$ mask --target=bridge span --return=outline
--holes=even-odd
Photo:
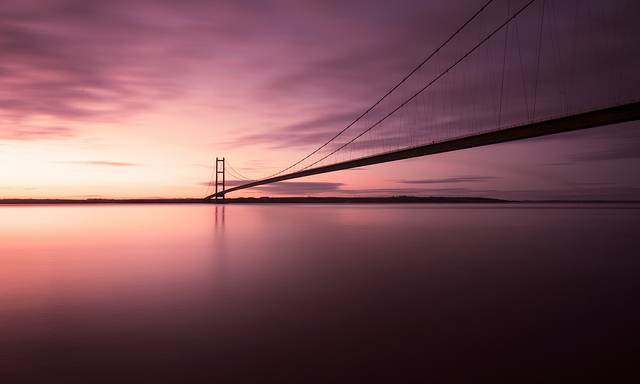
[[[224,189],[224,160],[221,173],[216,160],[216,193],[206,195],[205,199],[220,198],[231,192],[266,184],[330,172],[476,147],[631,121],[640,119],[640,74],[637,69],[640,65],[640,40],[627,38],[640,30],[632,21],[640,17],[640,4],[630,4],[623,10],[613,2],[604,0],[595,8],[578,0],[489,0],[421,63],[388,92],[347,126],[302,159],[277,173],[255,180],[236,175],[247,183]],[[222,190],[218,190],[219,173],[222,177]]]
[[[594,110],[498,129],[456,138],[389,152],[319,167],[253,181],[208,195],[205,199],[223,197],[227,193],[266,184],[314,175],[370,165],[430,155],[488,145],[537,137],[619,123],[640,120],[640,100],[620,105],[616,105]]]

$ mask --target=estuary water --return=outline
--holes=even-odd
[[[165,382],[188,383],[292,383],[523,382],[619,382],[636,373],[640,347],[640,204],[238,204],[0,206],[0,383],[154,383]]]

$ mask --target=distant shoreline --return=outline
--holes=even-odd
[[[22,199],[15,198],[0,199],[0,205],[65,205],[88,204],[217,204],[221,203],[228,204],[261,204],[280,203],[345,204],[363,203],[370,204],[397,203],[496,203],[608,203],[616,204],[625,203],[640,203],[638,200],[508,200],[478,197],[426,197],[404,196],[394,196],[392,197],[290,197],[230,198],[215,200],[208,200],[192,198],[173,198],[127,199]]]

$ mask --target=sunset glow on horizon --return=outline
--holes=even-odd
[[[151,0],[95,2],[34,0],[0,4],[0,191],[0,198],[198,198],[206,196],[216,157],[225,158],[238,173],[253,179],[266,177],[298,161],[347,126],[384,95],[485,4],[487,0],[467,0],[454,2],[414,1],[205,1],[156,2]],[[320,175],[239,191],[228,196],[472,196],[509,199],[589,199],[640,200],[640,122],[636,121],[517,142],[494,145]],[[615,38],[637,46],[639,5],[620,1],[605,9],[583,1],[581,13],[626,15],[631,21],[626,30],[614,25],[595,25],[593,42],[611,45]],[[639,96],[638,76],[621,81]],[[562,37],[563,19],[554,24]],[[549,2],[551,12],[560,5]],[[529,24],[519,21],[522,30]],[[504,59],[496,52],[497,63]],[[625,57],[630,63],[639,58]]]

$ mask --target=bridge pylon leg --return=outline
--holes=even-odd
[[[220,159],[216,156],[216,169],[215,174],[216,172],[215,191],[215,200],[218,201],[219,195],[218,196],[219,190],[219,185],[222,189],[220,190],[222,197],[223,202],[225,198],[224,190],[225,192],[225,158]]]

